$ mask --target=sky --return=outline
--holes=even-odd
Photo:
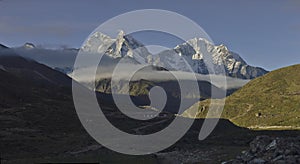
[[[253,0],[249,1],[241,0],[174,0],[170,1],[162,0],[141,0],[137,1],[111,0],[19,0],[0,0],[0,43],[11,47],[24,45],[22,44],[29,42],[46,47],[55,47],[66,46],[79,48],[92,31],[107,20],[125,12],[142,9],[162,9],[176,12],[189,18],[201,26],[212,39],[215,44],[225,44],[230,50],[238,53],[248,64],[256,66],[262,67],[268,70],[272,70],[286,66],[300,63],[300,0]],[[160,42],[167,42],[170,48],[178,44],[178,40],[166,39],[162,39],[157,35],[141,35],[136,34],[136,39],[147,45],[148,43],[165,44]]]

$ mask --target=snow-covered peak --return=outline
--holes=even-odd
[[[107,49],[115,40],[104,34],[99,32],[96,32],[90,36],[86,41],[84,46],[82,48],[81,46],[81,51],[85,52],[94,53],[104,53]]]
[[[125,36],[125,32],[122,30],[120,30],[117,36],[117,38],[123,38]]]
[[[23,48],[29,49],[33,49],[37,47],[32,43],[25,43],[23,46]]]
[[[176,51],[180,53],[180,55],[191,56],[192,56],[192,58],[196,60],[200,60],[203,59],[203,50],[205,49],[211,51],[212,47],[213,49],[213,44],[207,40],[203,38],[193,38],[182,44],[178,45],[174,48],[175,50]]]
[[[131,35],[126,35],[124,31],[120,30],[116,38],[114,39],[102,33],[98,32],[96,32],[90,36],[90,37],[86,42],[86,44],[80,49],[83,51],[93,53],[101,53],[106,55],[114,59],[125,57],[129,57],[134,59],[140,63],[145,64],[146,62],[147,56],[150,54],[143,44],[134,39]]]
[[[233,52],[229,51],[229,49],[224,44],[218,45],[217,46],[207,40],[203,38],[194,38],[180,45],[178,45],[174,48],[180,55],[184,54],[186,56],[192,56],[192,59],[197,60],[203,60],[205,55],[204,56],[204,52],[212,57],[214,64],[222,64],[223,61],[227,59],[232,59],[246,64],[246,62],[237,54]]]
[[[223,44],[217,46],[205,39],[201,38],[193,38],[182,44],[176,46],[174,49],[178,54],[180,56],[184,57],[187,62],[192,66],[194,71],[201,74],[209,74],[207,73],[221,74],[225,73],[226,75],[243,78],[254,78],[262,75],[268,72],[263,69],[253,67],[248,65],[238,54],[233,52],[228,49],[228,47]],[[177,66],[182,69],[182,64],[181,66]]]
[[[185,43],[187,43],[196,48],[198,46],[200,45],[198,44],[212,44],[210,45],[214,44],[212,43],[206,39],[204,38],[194,38],[189,40]]]

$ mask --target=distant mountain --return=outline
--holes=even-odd
[[[300,64],[273,71],[263,76],[253,80],[227,98],[225,108],[223,112],[223,117],[229,119],[237,125],[246,127],[262,129],[267,128],[274,128],[289,129],[300,128],[300,78]],[[206,100],[199,103],[200,104],[199,112],[197,117],[201,118],[206,116],[207,111],[210,101]],[[188,116],[191,111],[187,111],[184,115]]]
[[[226,46],[223,45],[217,46],[202,38],[195,38],[175,47],[174,49],[168,50],[161,52],[156,55],[150,54],[143,44],[139,42],[129,35],[125,35],[125,33],[121,30],[116,39],[113,39],[106,35],[99,32],[94,33],[89,39],[81,50],[85,52],[103,53],[108,56],[114,59],[125,58],[131,63],[135,63],[134,61],[141,64],[150,64],[164,67],[169,70],[176,70],[180,71],[193,72],[201,74],[223,74],[231,77],[235,77],[245,79],[252,79],[266,74],[268,71],[258,67],[254,67],[249,65],[237,54],[228,50]],[[206,54],[212,59],[212,66],[208,66],[205,62]]]
[[[37,47],[32,43],[26,43],[21,47],[28,49],[33,49]]]

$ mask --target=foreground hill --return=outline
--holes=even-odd
[[[72,80],[67,76],[46,66],[16,55],[10,51],[1,52],[0,59],[0,137],[1,143],[0,147],[1,157],[1,163],[5,163],[5,159],[29,158],[47,155],[56,152],[61,152],[72,149],[80,145],[79,140],[92,141],[84,131],[77,117],[73,104],[71,93],[71,88]],[[70,144],[74,141],[79,144],[72,146],[62,146],[58,143]],[[11,162],[14,163],[25,163],[23,162]],[[28,164],[33,162],[24,162]]]
[[[10,53],[0,55],[0,101],[0,107],[8,107],[11,105],[16,105],[23,102],[27,101],[31,101],[36,102],[42,99],[46,99],[50,97],[62,96],[67,91],[63,88],[71,86],[71,80],[69,77],[46,66],[38,63],[34,61],[23,58]]]
[[[226,105],[222,117],[230,119],[231,121],[240,126],[253,128],[264,129],[272,128],[279,129],[294,129],[300,127],[300,65],[295,65],[270,72],[262,77],[253,80],[232,95],[226,98]],[[199,112],[196,117],[205,117],[208,108],[209,100],[200,102],[200,107]],[[191,116],[192,108],[183,115],[187,116]]]

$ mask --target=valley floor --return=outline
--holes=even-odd
[[[202,141],[198,141],[199,130],[204,120],[197,119],[186,135],[173,146],[162,152],[144,156],[132,156],[120,154],[109,150],[95,142],[80,126],[80,123],[75,126],[67,127],[59,123],[55,125],[57,129],[54,131],[48,130],[32,125],[21,128],[1,128],[1,159],[1,163],[64,163],[70,162],[93,163],[143,163],[147,164],[174,163],[220,163],[225,161],[229,161],[236,158],[242,151],[249,149],[249,143],[258,136],[267,135],[273,137],[292,137],[300,136],[300,131],[291,131],[265,130],[256,131],[238,127],[227,120],[221,119],[212,134],[206,140]],[[163,118],[157,119],[149,123],[133,124],[125,125],[120,122],[121,115],[114,112],[110,119],[119,126],[133,133],[137,133],[141,134],[151,132],[149,131],[160,129],[168,124],[174,118],[171,114]],[[106,107],[108,113],[113,112],[113,108]],[[55,126],[50,124],[42,126]],[[13,126],[20,126],[16,124]]]

